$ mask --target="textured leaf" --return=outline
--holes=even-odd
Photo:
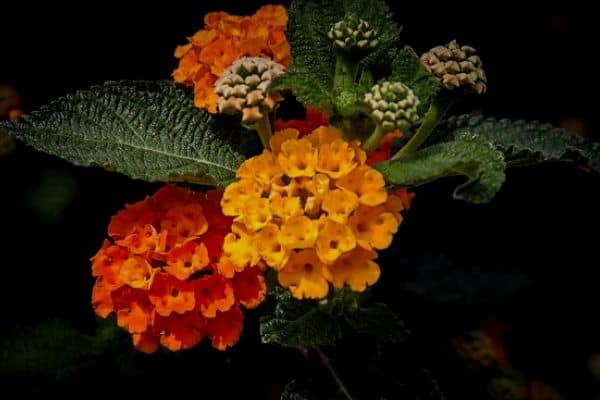
[[[368,22],[378,33],[378,39],[379,43],[375,49],[364,57],[360,62],[361,66],[368,67],[375,64],[383,65],[387,63],[393,59],[396,52],[396,46],[401,30],[395,21],[393,13],[384,0],[343,0],[343,6],[346,12],[351,12]]]
[[[55,320],[55,321],[45,322],[33,327],[21,327],[10,335],[2,343],[2,349],[0,353],[0,373],[25,373],[59,379],[65,378],[103,354],[108,349],[115,348],[115,340],[121,330],[115,326],[98,330],[97,335],[86,335],[67,322]]]
[[[63,158],[77,165],[87,166],[94,165],[125,174],[135,178],[151,181],[184,180],[197,183],[222,185],[232,180],[237,166],[246,158],[239,146],[241,131],[226,132],[221,123],[217,123],[207,112],[194,107],[192,95],[185,89],[166,82],[112,82],[68,95],[13,123],[0,123],[0,130],[13,135],[40,150]]]
[[[341,0],[294,0],[288,10],[289,20],[286,34],[292,49],[292,63],[287,73],[276,79],[271,85],[271,90],[290,89],[303,104],[327,111],[331,109],[331,93],[335,63],[335,58],[330,41],[326,35],[330,27],[336,22],[342,18],[344,14]]]
[[[441,87],[438,81],[430,75],[427,72],[420,64],[418,56],[411,47],[407,46],[399,51],[392,64],[392,72],[389,79],[393,81],[399,81],[410,87],[421,102],[419,109],[420,114],[424,113],[433,99],[440,91]]]
[[[497,148],[504,152],[509,166],[526,165],[546,161],[571,161],[600,172],[600,143],[591,143],[578,136],[569,134],[564,130],[544,123],[488,118],[477,116],[462,115],[450,118],[440,125],[432,137],[432,141],[449,141],[466,132],[476,136],[490,143]]]
[[[313,347],[332,344],[341,337],[341,331],[339,325],[333,316],[319,308],[316,302],[310,301],[300,301],[291,297],[288,290],[279,291],[274,295],[277,302],[274,313],[270,315],[262,316],[260,324],[260,332],[263,343],[274,343],[286,347],[307,350]]]
[[[381,0],[294,0],[288,11],[289,18],[287,36],[292,48],[292,63],[287,73],[276,79],[271,86],[271,90],[291,90],[303,104],[324,110],[330,114],[333,106],[332,92],[336,61],[331,41],[327,36],[330,27],[343,18],[346,13],[354,13],[371,24],[378,31],[379,45],[359,62],[364,68],[376,63],[384,64],[392,59],[395,52],[395,47],[400,31],[388,6]]]
[[[282,346],[306,350],[317,346],[330,345],[334,344],[341,335],[340,327],[334,317],[318,309],[314,309],[302,315],[295,319],[290,320],[282,318],[264,316],[261,320],[261,325],[260,330],[263,343],[275,343]]]
[[[480,203],[489,202],[500,188],[505,179],[504,171],[506,166],[502,154],[485,141],[475,136],[467,134],[458,135],[455,141],[437,144],[411,154],[405,158],[398,160],[393,160],[378,164],[375,167],[382,172],[388,183],[403,186],[417,186],[445,176],[464,175],[469,179],[457,188],[454,192],[454,198],[474,203]]]
[[[346,314],[345,318],[351,328],[360,333],[375,338],[381,342],[387,342],[396,343],[405,339],[410,334],[403,321],[386,305],[382,303],[378,303],[368,307],[360,307],[352,312]]]

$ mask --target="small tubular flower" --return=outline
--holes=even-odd
[[[194,88],[195,105],[212,113],[217,113],[218,96],[215,92],[215,84],[226,68],[236,60],[242,57],[262,57],[273,61],[287,67],[291,59],[291,49],[285,35],[285,31],[288,17],[286,9],[281,6],[268,5],[260,8],[253,16],[241,16],[231,15],[224,12],[215,12],[207,14],[204,19],[204,28],[188,38],[188,43],[175,49],[175,57],[179,59],[178,67],[173,71],[172,77],[175,81]]]
[[[343,141],[341,130],[327,126],[320,126],[304,137],[299,137],[299,132],[291,128],[276,132],[270,141],[271,149],[243,163],[237,174],[239,180],[227,186],[221,203],[224,214],[235,219],[231,232],[225,239],[224,251],[231,263],[237,266],[263,263],[277,271],[279,283],[290,290],[293,296],[299,299],[308,298],[318,299],[327,296],[331,284],[337,287],[347,285],[359,292],[376,282],[379,276],[379,266],[373,261],[377,255],[374,250],[388,247],[402,220],[399,212],[405,209],[402,199],[387,193],[382,175],[366,164],[366,154],[357,143]]]
[[[132,335],[134,345],[139,351],[154,352],[161,346],[173,351],[190,348],[198,344],[203,338],[208,337],[216,348],[223,350],[237,341],[241,333],[243,316],[240,306],[254,308],[265,298],[266,288],[261,269],[247,264],[235,266],[223,253],[222,248],[231,229],[232,219],[222,214],[220,204],[223,200],[223,191],[213,191],[206,194],[196,193],[168,184],[152,196],[127,207],[112,218],[109,228],[109,237],[92,260],[92,274],[96,279],[92,294],[92,304],[97,314],[104,318],[112,313],[116,314],[118,324]]]

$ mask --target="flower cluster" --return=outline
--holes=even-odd
[[[230,114],[242,113],[242,122],[247,123],[257,122],[264,117],[266,113],[273,111],[283,98],[278,92],[268,93],[267,90],[273,80],[284,73],[285,69],[281,64],[259,57],[242,57],[231,64],[215,83],[215,92],[218,96],[218,112]]]
[[[354,50],[369,50],[375,48],[379,43],[376,30],[372,28],[368,22],[353,14],[346,14],[343,19],[334,24],[326,35],[334,42],[334,46],[339,49],[350,52]]]
[[[231,15],[224,12],[215,12],[207,14],[204,19],[205,27],[189,38],[189,43],[176,48],[175,55],[179,60],[179,64],[173,73],[174,80],[194,87],[196,107],[204,108],[213,113],[217,112],[217,103],[218,97],[214,90],[215,83],[226,68],[239,58],[245,56],[255,57],[260,56],[268,58],[287,67],[291,58],[290,47],[285,35],[285,30],[287,22],[287,10],[281,6],[268,5],[260,8],[253,16],[241,16]]]
[[[369,165],[372,165],[391,159],[394,140],[403,136],[403,132],[396,130],[386,134],[380,142],[378,148],[368,154],[366,163]]]
[[[283,120],[279,119],[275,121],[275,127],[276,131],[292,128],[298,130],[300,138],[309,134],[314,130],[321,126],[325,126],[329,123],[327,115],[316,109],[308,107],[306,110],[306,114],[304,119],[297,119]]]
[[[470,46],[459,46],[455,39],[445,46],[437,46],[422,55],[420,59],[421,64],[428,72],[439,80],[445,89],[452,90],[462,87],[467,91],[479,94],[484,94],[487,89],[487,78],[482,66],[481,58],[476,54],[476,50]]]
[[[220,212],[221,190],[201,194],[169,184],[147,199],[128,206],[112,218],[108,230],[110,238],[92,259],[92,272],[96,280],[92,295],[92,302],[97,314],[103,318],[115,312],[118,325],[126,329],[132,334],[135,347],[147,353],[157,351],[159,344],[173,351],[193,347],[205,337],[210,339],[214,347],[223,350],[237,341],[241,333],[243,316],[240,305],[251,309],[261,303],[265,296],[266,286],[259,266],[234,265],[222,253],[223,240],[231,225],[231,219]]]
[[[364,101],[369,108],[373,119],[386,132],[390,132],[394,130],[408,128],[417,122],[419,117],[417,111],[420,102],[411,89],[402,83],[398,82],[382,81],[372,87],[369,92],[365,94]]]
[[[348,143],[342,139],[342,131],[325,125],[300,139],[298,130],[290,129],[277,132],[270,140],[271,150],[264,150],[262,154],[245,161],[236,172],[239,180],[226,187],[221,203],[224,215],[235,217],[231,233],[225,238],[224,250],[235,266],[254,265],[262,261],[277,271],[280,285],[289,288],[295,298],[323,298],[329,293],[329,282],[338,289],[348,284],[353,291],[362,291],[377,281],[380,275],[379,267],[374,261],[377,256],[376,250],[388,248],[402,219],[400,214],[406,203],[396,195],[388,195],[382,175],[366,164],[366,155],[357,142]]]

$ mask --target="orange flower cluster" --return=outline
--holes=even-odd
[[[387,193],[383,176],[377,171],[366,164],[366,155],[357,142],[345,142],[341,130],[327,126],[322,126],[301,139],[296,129],[279,130],[270,140],[270,149],[244,162],[237,171],[239,180],[226,188],[221,202],[224,214],[235,217],[231,233],[225,238],[224,251],[235,265],[255,264],[262,261],[278,271],[279,283],[290,290],[295,298],[322,298],[328,295],[330,284],[339,289],[347,285],[354,291],[363,291],[378,280],[381,271],[375,262],[377,251],[389,247],[402,219],[400,212],[410,204],[410,197],[403,198]]]
[[[237,342],[241,333],[243,316],[240,305],[251,309],[261,303],[266,293],[266,286],[259,267],[234,266],[222,253],[223,241],[231,226],[231,219],[220,212],[221,191],[197,193],[168,184],[151,197],[127,207],[112,218],[108,230],[110,238],[92,259],[92,273],[96,280],[92,295],[92,303],[97,314],[104,318],[116,312],[117,324],[132,333],[135,348],[148,353],[156,351],[160,344],[172,351],[194,347],[205,337],[209,338],[216,349],[223,350]]]
[[[226,68],[239,58],[245,56],[253,57],[260,56],[266,57],[287,67],[291,58],[290,46],[284,33],[288,19],[286,9],[282,6],[269,5],[261,7],[253,16],[241,16],[231,15],[224,12],[215,12],[207,14],[204,19],[205,27],[189,38],[189,43],[176,48],[175,57],[179,59],[179,64],[173,73],[173,77],[176,82],[185,84],[194,87],[196,107],[207,109],[210,113],[216,113],[218,96],[214,93],[214,86],[216,81]]]
[[[373,165],[390,159],[392,155],[391,153],[394,139],[399,138],[403,136],[402,132],[398,130],[389,133],[384,136],[379,145],[377,149],[368,154],[366,163],[369,165]]]
[[[294,129],[298,130],[300,138],[310,134],[314,130],[321,126],[327,126],[329,122],[327,115],[316,109],[308,107],[306,110],[306,115],[305,119],[291,119],[286,121],[279,119],[275,121],[275,130],[280,131],[286,129]]]

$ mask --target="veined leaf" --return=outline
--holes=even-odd
[[[17,121],[0,123],[0,131],[13,135],[39,150],[55,155],[80,166],[98,166],[136,178],[151,181],[172,181],[181,180],[210,185],[222,185],[233,179],[236,169],[246,157],[241,148],[242,131],[228,131],[205,111],[194,107],[192,95],[183,88],[166,81],[158,82],[112,82],[68,95]]]
[[[286,35],[291,45],[292,51],[292,63],[286,74],[279,77],[271,84],[270,89],[275,90],[290,89],[303,104],[327,111],[331,109],[331,92],[335,67],[335,58],[330,41],[326,36],[329,29],[332,25],[343,17],[344,13],[341,0],[294,0],[289,8],[288,13],[289,17]]]
[[[94,335],[85,334],[66,321],[56,320],[46,322],[30,327],[21,326],[9,333],[8,337],[3,341],[0,353],[0,373],[24,373],[53,378],[59,380],[67,377],[89,364],[97,363],[97,358],[109,351],[122,351],[118,346],[121,330],[115,326],[99,328]]]
[[[270,90],[291,90],[302,103],[331,113],[333,106],[332,93],[336,62],[335,54],[331,41],[327,36],[329,29],[347,13],[352,13],[367,21],[378,33],[379,44],[375,49],[356,62],[360,63],[364,68],[376,63],[385,63],[387,58],[391,61],[395,52],[395,47],[400,31],[388,6],[381,0],[294,0],[288,11],[289,16],[287,36],[292,48],[292,63],[288,71],[272,83]]]
[[[277,303],[273,314],[262,316],[260,323],[260,333],[263,343],[272,343],[287,347],[305,350],[319,346],[332,344],[341,337],[341,329],[334,316],[320,309],[316,302],[306,300],[302,301],[292,298],[288,290],[278,287],[271,293]]]
[[[429,74],[420,64],[418,56],[411,47],[407,46],[398,52],[392,64],[392,73],[388,79],[392,81],[399,81],[411,88],[420,101],[419,113],[422,114],[426,111],[432,101],[441,89],[439,82]]]
[[[261,318],[260,331],[263,343],[275,343],[285,347],[307,350],[314,347],[334,344],[341,336],[341,330],[339,325],[333,316],[317,308],[315,308],[293,319],[286,319],[282,317],[272,316],[266,316]]]
[[[571,161],[600,172],[600,143],[592,143],[578,136],[569,134],[564,130],[551,125],[537,122],[518,121],[464,115],[450,118],[439,126],[431,139],[434,143],[452,140],[466,131],[488,142],[503,152],[509,166],[516,166],[532,164],[547,161]]]
[[[454,198],[474,203],[483,203],[491,201],[505,180],[504,172],[506,165],[502,154],[487,142],[477,136],[464,133],[456,137],[456,140],[431,146],[411,154],[402,159],[388,161],[375,166],[384,176],[387,182],[394,185],[407,186],[418,186],[445,176],[464,175],[469,179],[454,191]]]
[[[375,49],[364,57],[359,63],[364,67],[368,67],[375,64],[385,64],[389,62],[393,59],[396,52],[396,45],[398,41],[401,29],[394,20],[394,15],[384,0],[343,0],[344,11],[353,13],[369,23],[377,32],[377,38],[379,43]]]

